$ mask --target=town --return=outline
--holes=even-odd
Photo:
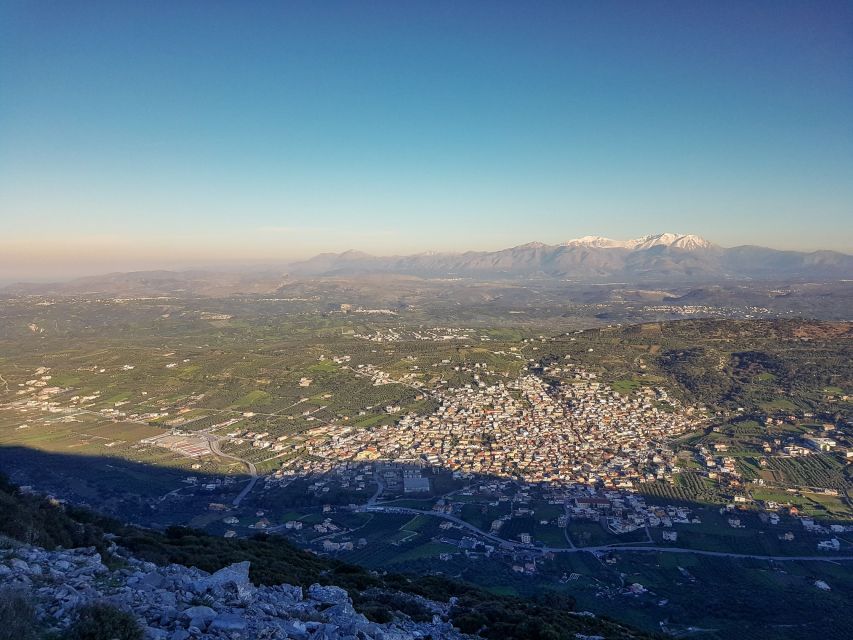
[[[574,374],[568,384],[550,389],[538,376],[528,373],[510,383],[487,384],[479,379],[491,372],[481,363],[473,364],[475,383],[456,389],[439,390],[432,393],[440,405],[430,416],[405,415],[394,425],[360,430],[319,427],[308,432],[304,460],[332,461],[384,459],[389,460],[417,460],[463,472],[481,473],[530,481],[547,481],[559,484],[579,483],[608,488],[631,488],[641,481],[671,478],[677,467],[666,440],[702,423],[697,411],[684,410],[663,388],[646,388],[641,392],[624,396],[596,380],[596,375],[582,370]],[[308,463],[302,463],[302,471],[317,471]]]

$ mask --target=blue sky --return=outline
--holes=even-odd
[[[853,250],[853,3],[775,0],[768,2],[33,2],[11,1],[0,3],[0,255],[0,270],[165,266],[217,261],[282,260],[353,247],[377,253],[498,248],[535,240],[554,243],[590,233],[625,238],[661,231],[698,233],[722,245],[754,243],[785,248]]]

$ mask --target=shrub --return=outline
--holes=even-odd
[[[78,610],[76,619],[63,637],[63,640],[142,640],[143,632],[137,620],[130,614],[112,605],[104,603],[94,603],[82,607]]]
[[[35,611],[29,598],[25,592],[7,587],[0,589],[0,640],[33,640],[37,637],[35,632],[36,624]]]

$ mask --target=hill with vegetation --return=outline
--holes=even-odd
[[[17,576],[24,576],[26,585],[40,584],[46,571],[84,565],[94,567],[77,590],[100,584],[98,594],[111,593],[113,602],[122,591],[106,591],[104,585],[125,579],[124,588],[141,585],[125,577],[152,576],[143,580],[160,580],[178,567],[194,567],[201,573],[191,575],[208,587],[218,581],[229,585],[224,576],[246,589],[284,585],[305,589],[320,604],[333,593],[336,604],[346,603],[347,593],[356,612],[374,624],[415,625],[438,624],[433,617],[443,611],[448,637],[465,634],[492,639],[546,639],[575,638],[580,634],[623,640],[653,637],[591,614],[576,614],[571,598],[556,594],[529,599],[493,595],[476,587],[437,576],[412,577],[371,572],[359,567],[299,550],[283,538],[262,535],[254,539],[220,539],[192,529],[173,527],[163,534],[134,527],[35,495],[24,494],[4,479],[0,481],[0,535],[4,536],[5,551],[0,551],[0,569],[11,586]],[[105,613],[91,610],[84,598],[59,626],[70,640],[81,626],[100,616],[111,621],[123,611],[136,612],[130,601]],[[0,614],[11,618],[19,616],[22,605],[31,617],[33,630],[43,623],[20,588],[3,592]],[[196,607],[207,609],[214,596],[195,585]],[[124,640],[141,637],[133,623],[114,637]],[[249,570],[245,580],[232,575],[245,569],[248,562]],[[93,640],[99,640],[103,635],[82,635]],[[149,637],[161,637],[149,629]],[[56,550],[60,561],[49,554]],[[79,570],[72,576],[80,581]]]

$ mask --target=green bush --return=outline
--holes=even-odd
[[[36,624],[35,612],[29,597],[25,592],[7,587],[0,589],[0,640],[33,640],[37,637],[35,632]]]
[[[76,620],[63,636],[63,640],[143,640],[143,631],[134,616],[112,605],[104,603],[94,603],[82,607],[78,610]]]
[[[0,534],[28,544],[36,545],[51,549],[61,546],[67,548],[97,546],[100,552],[105,550],[101,528],[90,522],[83,522],[69,515],[62,506],[42,497],[23,494],[0,473]]]

